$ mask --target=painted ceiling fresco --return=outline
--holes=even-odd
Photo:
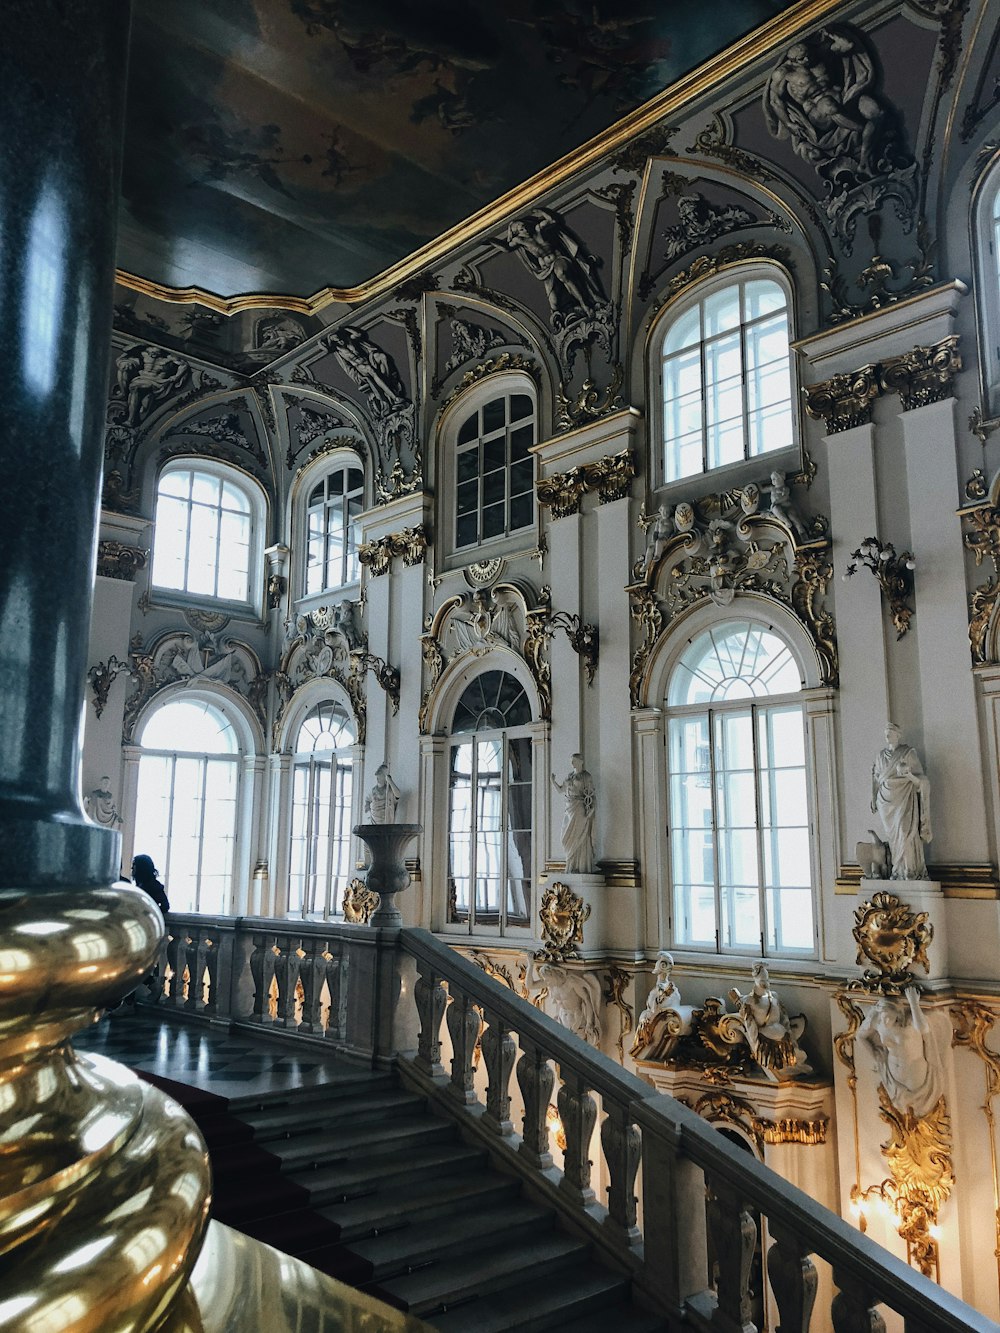
[[[603,130],[681,76],[789,5],[789,0],[715,0],[711,5],[669,0],[424,0],[135,0],[118,268],[170,286],[198,285],[222,296],[257,290],[307,296],[323,286],[350,287],[364,283]]]

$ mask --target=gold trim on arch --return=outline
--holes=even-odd
[[[474,239],[481,232],[486,231],[619,148],[632,138],[711,90],[743,66],[763,56],[798,34],[802,28],[840,8],[840,0],[803,0],[744,37],[602,132],[367,282],[347,288],[323,287],[309,297],[257,292],[225,298],[198,286],[172,287],[118,269],[116,282],[137,292],[169,303],[201,305],[226,316],[253,309],[280,309],[311,316],[335,302],[356,305],[379,296],[421,270],[438,262],[446,253]]]

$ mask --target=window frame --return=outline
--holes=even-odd
[[[801,460],[802,438],[797,367],[792,345],[796,329],[794,288],[787,272],[772,261],[730,264],[716,274],[697,282],[666,304],[651,327],[648,341],[649,401],[656,404],[654,436],[656,453],[654,472],[658,488],[700,489],[707,479],[728,478],[731,474],[772,467],[788,468]],[[740,288],[741,316],[739,327],[741,412],[743,458],[708,466],[708,414],[705,408],[705,336],[690,346],[699,348],[702,454],[702,469],[676,478],[667,478],[667,451],[664,347],[672,328],[693,310],[702,310],[706,301],[733,285]],[[791,441],[772,450],[748,455],[750,443],[746,345],[746,329],[772,317],[773,312],[750,321],[743,320],[743,294],[747,284],[756,281],[771,281],[783,292],[788,335],[788,406],[791,429]],[[698,321],[703,326],[703,312]]]
[[[532,719],[531,697],[523,682],[503,665],[495,662],[466,680],[450,711],[452,719],[444,749],[443,775],[447,815],[444,830],[444,882],[446,886],[443,927],[446,932],[467,937],[480,937],[525,939],[531,936],[535,869],[538,853],[538,836],[535,817],[538,758],[535,750],[537,726]],[[500,743],[500,760],[498,785],[501,801],[499,834],[501,853],[498,875],[499,891],[496,915],[481,916],[477,908],[478,798],[479,745],[483,743]],[[524,742],[531,769],[526,800],[530,843],[521,878],[525,899],[524,921],[509,919],[509,892],[510,815],[509,742]],[[527,719],[507,727],[476,726],[454,731],[454,721],[469,691],[492,671],[505,675],[516,684],[527,707]],[[463,917],[452,916],[453,888],[452,884],[453,794],[454,755],[462,746],[470,747],[469,792],[469,885],[467,911]]]
[[[810,733],[810,690],[795,645],[779,627],[753,615],[732,614],[700,625],[696,631],[685,634],[662,679],[664,807],[668,852],[669,912],[673,945],[694,955],[737,956],[780,960],[813,959],[819,955],[821,924],[819,822],[816,814],[814,759]],[[763,715],[793,708],[799,714],[802,727],[802,783],[805,802],[810,884],[808,888],[811,907],[811,941],[808,948],[782,947],[769,943],[775,923],[770,920],[768,896],[776,886],[766,884],[764,843],[767,827],[761,817],[763,775],[775,772],[778,765],[760,765],[758,719]],[[721,885],[717,771],[716,766],[716,721],[720,716],[750,713],[753,755],[755,847],[760,934],[758,943],[724,943],[724,919],[735,911],[735,895],[727,902]],[[708,734],[708,771],[715,927],[715,941],[695,940],[683,929],[684,907],[679,898],[683,888],[675,882],[675,840],[682,826],[675,822],[673,783],[676,775],[670,763],[674,723],[697,717],[705,717]],[[669,702],[669,691],[688,648],[704,635],[740,624],[771,633],[784,644],[798,673],[801,686],[794,691],[681,704]],[[688,900],[687,915],[693,917],[693,900]]]
[[[971,214],[975,263],[979,280],[976,286],[976,308],[980,347],[980,388],[987,419],[994,420],[1000,417],[1000,159],[990,168],[978,190]]]
[[[165,855],[154,856],[172,902],[172,911],[211,916],[228,915],[237,910],[238,879],[242,874],[246,857],[241,841],[245,834],[245,805],[248,795],[244,781],[247,755],[251,750],[243,721],[225,706],[225,701],[206,691],[191,693],[172,690],[153,700],[139,722],[134,750],[136,755],[136,773],[132,816],[129,822],[133,845],[132,855],[148,849],[138,845],[140,800],[142,795],[142,766],[145,757],[171,760],[171,777]],[[228,875],[224,905],[207,909],[202,907],[201,868],[206,814],[204,797],[208,763],[214,762],[233,766],[233,823]],[[192,760],[200,765],[202,798],[198,844],[199,876],[195,883],[193,907],[180,907],[177,885],[172,883],[170,833],[173,823],[177,759]],[[142,739],[156,714],[177,703],[199,704],[222,718],[235,739],[235,749],[229,754],[212,751],[166,749],[144,745]]]
[[[508,371],[491,375],[482,383],[461,394],[447,407],[438,432],[438,474],[442,482],[438,506],[438,531],[444,534],[443,568],[459,569],[484,559],[501,557],[537,544],[539,510],[535,489],[539,472],[534,451],[541,439],[540,395],[534,381],[522,372]],[[459,443],[459,434],[474,412],[482,414],[488,404],[498,399],[510,399],[517,395],[528,397],[532,405],[532,413],[515,423],[509,422],[505,411],[507,454],[504,470],[505,480],[504,502],[504,533],[461,546],[457,543],[459,453],[469,451],[474,442],[481,450],[484,436],[494,437],[499,431],[481,432],[472,440]],[[533,429],[533,441],[528,450],[532,476],[530,488],[526,493],[530,496],[531,518],[524,526],[510,530],[510,436],[513,430],[529,423]],[[483,509],[482,471],[480,467],[477,513],[480,535]]]
[[[335,459],[324,467],[303,476],[301,527],[302,538],[299,576],[302,601],[325,597],[358,587],[362,570],[357,555],[359,547],[357,520],[367,507],[365,470],[362,460],[353,453]],[[323,582],[319,588],[309,589],[309,556],[311,536],[311,517],[314,511],[321,509],[323,515],[322,540],[324,555],[322,563],[324,575],[329,564],[328,552],[331,534],[329,519],[337,498],[341,500],[341,514],[343,525],[339,532],[342,548],[340,563],[343,576],[339,582],[331,583]],[[345,486],[338,496],[331,499],[329,489],[330,479],[338,474],[345,474]],[[325,490],[321,505],[312,505],[312,495],[321,484]],[[348,490],[347,477],[353,472],[360,474],[360,484]],[[360,507],[354,517],[350,516],[349,505],[352,498],[360,498]]]
[[[153,494],[152,550],[149,573],[149,590],[157,604],[171,606],[193,605],[225,608],[234,614],[259,618],[263,617],[264,581],[264,537],[267,525],[267,497],[257,481],[247,473],[230,464],[197,456],[180,456],[168,460],[156,475]],[[247,560],[247,594],[245,598],[229,598],[156,583],[158,514],[163,479],[180,472],[191,473],[190,495],[194,476],[199,474],[219,483],[220,489],[227,484],[235,488],[248,503]],[[192,500],[189,497],[185,565],[189,559]],[[216,538],[216,584],[224,562],[219,557],[221,533]],[[185,582],[189,576],[185,567]]]

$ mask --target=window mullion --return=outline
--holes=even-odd
[[[749,459],[750,442],[748,396],[747,385],[747,336],[748,332],[744,317],[745,286],[741,283],[740,292],[740,368],[741,390],[741,406],[743,441],[743,456],[745,461]]]
[[[469,933],[476,929],[476,914],[478,882],[478,747],[474,736],[470,745],[470,844],[469,867]]]
[[[201,886],[205,832],[205,818],[207,795],[207,776],[208,760],[203,758],[198,761],[201,769],[201,779],[200,784],[201,794],[197,856],[196,899],[198,905],[196,910],[200,911],[201,903]]]
[[[502,934],[506,929],[507,863],[509,833],[509,788],[503,777],[508,772],[507,749],[507,736],[505,731],[501,740],[501,765],[499,782],[501,797],[500,864],[500,882],[498,888],[498,926]]]
[[[754,785],[758,891],[761,950],[762,955],[766,952],[764,945],[768,923],[766,913],[766,895],[764,885],[764,870],[762,804],[761,794],[764,775],[760,762],[758,738],[758,718],[762,716],[765,727],[768,723],[768,711],[763,709],[759,714],[755,704],[751,709],[751,723],[753,760],[755,779]],[[773,742],[769,736],[768,755],[773,755]]]
[[[710,786],[712,818],[713,870],[715,909],[715,931],[717,952],[721,952],[721,904],[719,819],[716,756],[716,711],[710,708],[707,713],[708,723]],[[691,890],[689,885],[688,913],[690,918],[691,911],[690,894]],[[687,929],[690,931],[690,920]]]
[[[174,754],[170,759],[170,777],[167,819],[166,862],[164,869],[166,883],[170,883],[171,867],[171,852],[173,844],[173,833],[177,758]]]

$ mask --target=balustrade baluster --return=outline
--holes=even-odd
[[[594,1201],[595,1195],[590,1183],[592,1162],[588,1155],[597,1115],[597,1105],[586,1084],[573,1070],[567,1070],[557,1095],[557,1105],[566,1141],[563,1174],[559,1188],[582,1207]]]
[[[452,990],[452,1003],[447,1007],[446,1020],[452,1043],[451,1077],[448,1090],[449,1094],[462,1104],[472,1104],[477,1100],[474,1085],[475,1070],[473,1063],[473,1057],[481,1026],[480,1014],[466,994]]]
[[[324,956],[326,944],[313,938],[307,938],[302,941],[304,956],[300,959],[299,976],[302,983],[304,997],[299,1032],[322,1034],[321,1012],[322,984],[325,976],[326,964]]]
[[[169,995],[164,995],[163,1003],[176,1007],[182,1007],[184,1003],[183,974],[186,964],[186,948],[187,942],[185,932],[181,931],[170,937],[167,947],[167,960],[172,973]]]
[[[706,1178],[709,1187],[708,1220],[718,1272],[717,1293],[718,1303],[712,1317],[712,1328],[725,1333],[757,1333],[757,1327],[752,1318],[750,1278],[757,1237],[757,1227],[749,1202],[714,1175]]]
[[[484,1013],[484,1020],[487,1025],[481,1039],[481,1045],[488,1078],[486,1108],[481,1123],[499,1135],[506,1136],[513,1134],[513,1126],[510,1116],[509,1084],[516,1056],[516,1044],[506,1023],[487,1009]]]
[[[447,993],[443,981],[432,972],[420,972],[414,987],[414,997],[420,1023],[417,1055],[414,1063],[425,1072],[433,1076],[442,1075],[440,1033],[441,1023],[447,1003]]]
[[[217,984],[219,960],[218,941],[214,938],[206,936],[204,942],[203,975],[207,972],[207,999],[202,994],[204,1013],[215,1014],[218,1010],[218,988]],[[201,982],[198,989],[202,989]]]
[[[793,1233],[787,1232],[775,1226],[773,1219],[769,1219],[771,1232],[774,1242],[768,1251],[766,1263],[767,1274],[778,1309],[779,1321],[775,1333],[809,1333],[812,1312],[815,1303],[818,1277],[807,1243]]]
[[[349,954],[342,941],[331,942],[324,954],[326,968],[325,973],[330,1002],[327,1018],[326,1037],[340,1039],[346,1035],[347,1011],[347,974],[349,966]]]
[[[256,934],[252,936],[253,949],[248,962],[254,986],[253,1010],[248,1021],[264,1025],[270,1024],[269,1003],[270,989],[275,967],[275,953],[272,941],[274,937],[268,934]]]
[[[185,954],[189,980],[184,1007],[189,1010],[199,1011],[204,1008],[203,993],[203,979],[205,967],[205,943],[201,929],[195,928],[185,939]]]
[[[634,1188],[641,1152],[641,1136],[638,1128],[632,1121],[627,1107],[605,1097],[604,1106],[606,1114],[601,1127],[601,1140],[610,1180],[607,1190],[608,1198],[608,1213],[605,1224],[629,1244],[639,1239],[640,1233],[637,1223],[637,1199]]]
[[[280,953],[275,962],[274,972],[278,988],[277,1010],[275,1020],[276,1024],[286,1028],[296,1028],[298,1024],[295,1016],[296,998],[296,986],[299,974],[299,956],[297,950],[298,940],[287,937],[280,941]]]
[[[555,1078],[554,1071],[540,1048],[522,1037],[522,1055],[516,1066],[516,1076],[524,1104],[523,1133],[518,1152],[534,1167],[541,1170],[552,1166],[553,1160],[549,1148],[549,1137],[547,1114]]]
[[[834,1269],[833,1280],[838,1290],[832,1301],[831,1310],[834,1333],[886,1333],[885,1322],[877,1308],[879,1301],[867,1285],[850,1275]]]

